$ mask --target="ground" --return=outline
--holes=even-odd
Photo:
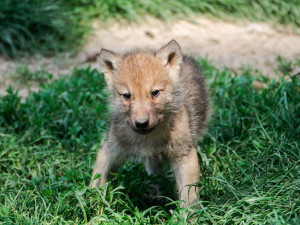
[[[286,28],[259,23],[241,22],[239,17],[235,17],[236,24],[213,19],[199,18],[193,22],[176,21],[164,23],[151,18],[138,25],[94,24],[94,34],[89,37],[78,55],[63,54],[52,58],[34,57],[11,61],[0,58],[0,95],[4,95],[10,83],[15,90],[10,88],[5,96],[0,96],[0,224],[187,224],[192,221],[196,224],[300,224],[300,92],[299,23],[292,16],[300,13],[293,4],[286,1],[255,1],[266,9],[277,2],[278,12],[299,28]],[[163,176],[148,176],[143,166],[135,163],[127,163],[116,172],[109,183],[97,189],[90,189],[91,175],[97,152],[104,140],[109,126],[108,118],[109,110],[105,81],[102,73],[87,66],[98,67],[95,58],[102,47],[122,52],[138,47],[156,48],[174,38],[181,44],[184,53],[201,58],[196,60],[205,77],[210,94],[212,116],[206,135],[196,144],[201,170],[201,179],[195,185],[199,187],[200,200],[198,209],[180,208],[175,195],[175,185],[166,166]],[[164,201],[146,198],[154,191],[150,186],[159,184]],[[119,3],[122,7],[124,1],[98,1],[102,3]],[[136,2],[132,0],[127,8],[129,13]],[[225,1],[212,0],[222,8]],[[35,91],[27,97],[29,90]],[[275,14],[274,22],[279,22]],[[287,5],[285,13],[283,4]],[[110,10],[114,13],[115,6]]]
[[[293,60],[300,58],[300,36],[297,31],[279,26],[272,26],[266,23],[248,22],[233,23],[214,19],[199,17],[190,22],[179,20],[166,23],[148,16],[145,22],[138,24],[121,25],[116,23],[112,23],[104,25],[96,22],[94,24],[94,32],[87,40],[80,53],[76,56],[71,56],[66,54],[53,58],[40,58],[38,57],[22,59],[17,61],[8,60],[0,57],[0,95],[4,95],[9,85],[18,88],[21,96],[26,97],[30,91],[35,91],[39,89],[39,84],[33,82],[24,84],[11,79],[10,76],[16,69],[19,65],[27,65],[31,70],[35,71],[43,68],[52,73],[55,78],[61,75],[69,73],[75,66],[85,66],[90,63],[93,68],[97,68],[96,56],[101,48],[107,48],[119,52],[125,52],[137,48],[157,48],[172,39],[177,40],[181,46],[183,53],[198,58],[203,58],[207,59],[219,68],[226,67],[235,71],[239,71],[243,67],[250,67],[261,71],[271,77],[277,77],[277,73],[275,63],[278,56]],[[299,68],[295,68],[294,74],[298,72]]]

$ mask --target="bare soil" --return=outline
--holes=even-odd
[[[248,66],[254,69],[258,69],[268,76],[273,77],[277,77],[276,66],[276,59],[278,55],[291,60],[300,59],[300,35],[282,27],[274,27],[264,23],[234,23],[204,18],[197,18],[194,23],[180,20],[167,23],[149,17],[145,22],[139,24],[121,25],[116,23],[104,26],[96,22],[94,24],[94,34],[87,39],[86,44],[79,55],[73,58],[69,56],[61,56],[58,58],[40,58],[23,59],[20,61],[10,61],[0,57],[0,95],[4,95],[6,88],[10,85],[20,89],[20,95],[27,96],[30,90],[34,91],[38,89],[38,84],[28,85],[21,84],[12,80],[9,75],[13,72],[18,65],[27,64],[31,70],[39,70],[43,67],[54,74],[54,77],[69,73],[75,66],[85,66],[89,64],[93,67],[97,67],[96,57],[102,47],[122,53],[138,48],[158,48],[172,39],[176,39],[181,46],[183,53],[188,55],[207,59],[220,68],[225,67],[238,71],[244,66]]]

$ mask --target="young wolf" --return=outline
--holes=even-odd
[[[180,199],[183,200],[182,206],[190,205],[197,201],[197,188],[188,186],[197,182],[200,174],[197,152],[194,146],[199,138],[203,133],[207,124],[209,115],[209,102],[204,79],[196,64],[191,59],[182,56],[181,49],[176,41],[172,40],[156,52],[146,52],[140,51],[127,54],[122,56],[110,51],[102,49],[99,56],[100,65],[104,74],[110,96],[111,114],[111,120],[107,139],[98,153],[92,177],[97,174],[101,174],[100,178],[92,180],[91,186],[95,187],[105,184],[111,171],[115,171],[129,158],[134,158],[141,161],[149,174],[158,174],[162,172],[164,162],[168,161],[175,177]]]

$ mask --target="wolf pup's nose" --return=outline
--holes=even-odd
[[[141,118],[143,119],[139,119],[135,120],[135,124],[138,129],[147,129],[149,125],[149,120],[146,118]]]

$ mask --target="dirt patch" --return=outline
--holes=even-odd
[[[30,81],[26,82],[22,80],[17,80],[12,78],[17,68],[27,66],[30,71],[38,71],[44,69],[48,71],[53,74],[53,79],[55,79],[66,74],[69,74],[70,70],[77,64],[75,60],[67,57],[53,58],[39,58],[35,57],[29,58],[24,58],[16,61],[4,59],[3,57],[0,57],[0,96],[6,95],[7,91],[6,91],[9,86],[13,87],[13,89],[18,89],[19,95],[25,98],[31,92],[39,90],[40,84],[39,82]]]
[[[182,47],[183,53],[191,56],[205,58],[213,62],[220,67],[226,67],[238,70],[242,66],[247,66],[258,69],[271,76],[274,76],[274,62],[278,55],[290,59],[300,58],[300,36],[284,30],[280,27],[276,29],[267,24],[263,23],[236,24],[217,20],[211,20],[203,18],[196,19],[195,23],[191,23],[184,21],[179,21],[169,24],[150,18],[146,24],[127,26],[121,26],[116,24],[105,29],[95,25],[95,34],[88,42],[83,51],[86,58],[90,58],[103,47],[107,48],[120,52],[125,52],[134,48],[156,48],[166,43],[172,39],[176,39]]]
[[[282,28],[274,28],[267,24],[263,23],[255,23],[239,24],[203,18],[199,18],[195,20],[196,24],[180,20],[170,23],[166,23],[152,18],[148,18],[147,22],[140,24],[127,26],[116,24],[104,27],[95,23],[94,27],[95,33],[89,38],[81,53],[75,58],[66,57],[45,59],[34,59],[24,60],[20,62],[8,61],[0,57],[0,95],[4,93],[8,85],[12,85],[18,88],[22,87],[9,79],[9,74],[20,64],[27,64],[33,70],[38,70],[42,67],[52,72],[56,78],[59,74],[63,74],[67,73],[76,66],[85,66],[90,63],[92,67],[97,67],[97,63],[93,61],[101,48],[107,48],[121,53],[129,51],[136,48],[157,48],[166,43],[172,39],[176,39],[182,47],[183,53],[192,56],[205,58],[209,60],[219,67],[226,67],[234,70],[238,70],[243,66],[248,66],[260,70],[264,73],[272,77],[276,76],[275,66],[276,56],[281,56],[288,59],[293,59],[300,58],[300,35],[289,32]],[[28,94],[28,90],[21,93],[25,96]]]

